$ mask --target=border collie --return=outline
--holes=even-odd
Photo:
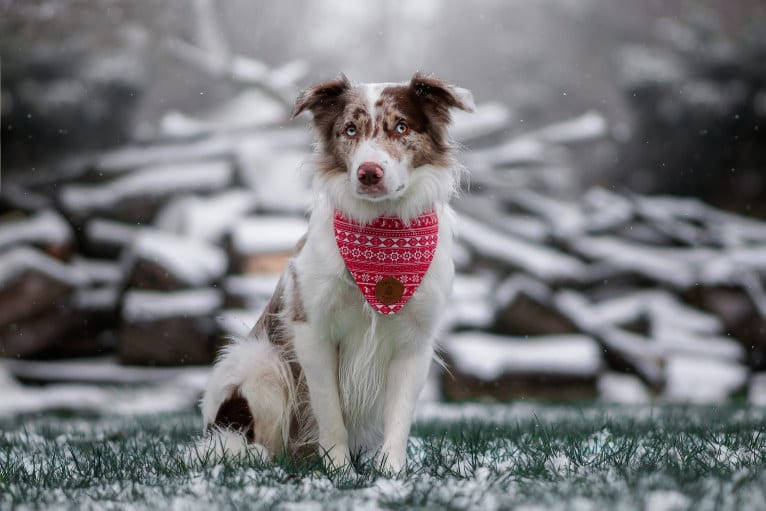
[[[316,451],[328,467],[351,469],[351,453],[370,455],[379,469],[398,474],[405,466],[407,442],[416,401],[428,374],[440,322],[450,292],[454,269],[451,254],[455,217],[448,203],[458,187],[462,166],[456,161],[448,133],[451,108],[473,111],[473,97],[470,91],[418,73],[407,83],[352,84],[345,76],[311,87],[298,95],[292,117],[310,111],[317,141],[313,173],[314,197],[307,234],[300,240],[268,306],[247,339],[235,340],[220,353],[202,401],[205,438],[218,454],[240,455],[249,451],[268,458],[280,453],[300,457]]]

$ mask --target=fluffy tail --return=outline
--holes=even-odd
[[[258,338],[235,339],[223,351],[216,362],[201,403],[204,427],[204,435],[197,445],[197,453],[217,460],[224,456],[239,457],[254,455],[267,459],[282,451],[287,445],[293,398],[293,386],[290,371],[278,348],[269,342]]]

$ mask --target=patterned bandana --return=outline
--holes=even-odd
[[[424,213],[407,225],[398,217],[380,217],[366,225],[361,225],[344,217],[337,209],[334,218],[334,232],[339,251],[348,269],[363,295],[373,308],[380,313],[387,315],[396,313],[404,306],[419,286],[433,259],[438,239],[438,218],[434,211]]]

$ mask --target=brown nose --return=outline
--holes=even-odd
[[[384,175],[382,167],[376,163],[370,162],[364,162],[359,166],[357,175],[360,182],[366,186],[374,186],[380,182]]]

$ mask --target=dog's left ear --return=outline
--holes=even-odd
[[[446,113],[449,108],[456,108],[472,113],[475,109],[473,95],[469,90],[451,85],[439,79],[424,75],[419,72],[412,77],[409,87],[416,99],[432,107],[441,112]]]

